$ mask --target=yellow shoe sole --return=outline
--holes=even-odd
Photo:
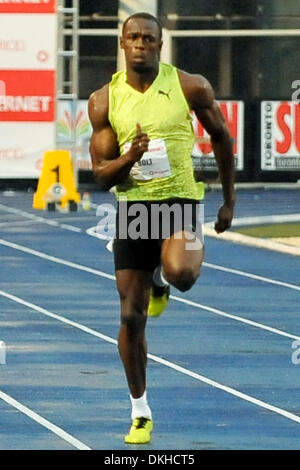
[[[153,421],[147,418],[142,417],[134,419],[128,434],[124,438],[125,443],[130,444],[145,444],[149,443],[151,439],[151,435],[153,428]]]
[[[152,317],[157,317],[161,315],[165,309],[168,303],[169,299],[170,291],[170,287],[168,286],[165,288],[161,288],[153,287],[151,288],[150,297],[147,314]],[[163,289],[164,290],[162,294],[160,295],[156,293]]]
[[[161,297],[150,297],[150,299],[148,309],[148,315],[152,317],[157,317],[161,315],[165,309],[168,303],[168,298],[166,294],[165,294]]]

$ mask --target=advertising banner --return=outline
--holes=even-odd
[[[19,14],[15,15],[9,14],[0,14],[0,64],[1,70],[6,69],[12,69],[47,70],[56,68],[56,38],[57,34],[56,15],[50,14],[41,15],[33,14],[29,15]]]
[[[54,13],[56,10],[56,0],[0,0],[0,13]]]
[[[219,104],[222,112],[229,128],[230,133],[234,141],[234,150],[235,168],[238,170],[244,170],[244,103],[241,101],[220,101]],[[196,169],[209,171],[210,170],[217,171],[217,164],[213,152],[209,136],[204,129],[202,125],[193,113],[193,125],[196,137],[196,142],[193,151],[193,155],[194,165]]]
[[[273,171],[300,170],[300,105],[295,101],[263,101],[261,104],[261,170]]]
[[[23,121],[23,122],[36,121],[41,121],[52,122],[55,118],[55,71],[36,71],[6,70],[0,72],[0,122]]]
[[[0,134],[6,137],[0,140],[0,178],[38,178],[40,174],[44,152],[48,149],[52,149],[55,138],[55,124],[46,122],[39,123],[35,122],[28,123],[26,122],[8,122],[4,123],[0,123]]]
[[[56,0],[0,0],[0,133],[1,137],[0,148],[0,178],[38,178],[41,170],[41,164],[45,151],[55,148],[56,144],[55,123],[56,115],[56,63],[57,31]]]

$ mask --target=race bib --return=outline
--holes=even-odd
[[[166,145],[164,139],[155,139],[150,141],[148,147],[148,151],[144,153],[141,159],[133,165],[130,174],[133,178],[139,181],[146,181],[150,180],[154,178],[162,178],[167,177],[171,175],[171,171],[168,157]],[[123,146],[126,153],[131,147],[130,141]]]

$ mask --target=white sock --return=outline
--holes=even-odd
[[[145,391],[143,395],[139,398],[133,398],[130,394],[130,398],[132,406],[132,411],[131,416],[132,420],[139,417],[145,417],[151,419],[152,419],[152,414],[149,406],[147,400],[147,392]]]
[[[162,266],[160,265],[156,267],[153,274],[153,281],[157,286],[162,287],[169,285],[169,284],[164,277],[162,271]]]

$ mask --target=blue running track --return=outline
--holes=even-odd
[[[0,328],[0,450],[67,450],[71,449],[118,450],[136,449],[122,442],[130,422],[130,404],[126,382],[116,346],[119,323],[119,301],[115,285],[112,255],[106,248],[106,242],[88,234],[87,230],[97,225],[99,218],[96,214],[97,204],[115,203],[111,193],[92,193],[93,208],[89,211],[63,213],[32,210],[32,194],[23,192],[0,193]],[[300,261],[298,257],[205,237],[206,253],[201,276],[194,287],[184,295],[173,288],[170,302],[162,317],[148,320],[147,331],[149,357],[148,366],[148,397],[153,413],[155,427],[151,443],[138,449],[159,450],[185,449],[190,450],[213,449],[239,450],[254,449],[300,449]],[[299,212],[299,193],[294,190],[239,190],[236,217],[288,214]],[[206,221],[213,221],[221,200],[220,191],[207,192],[205,203]]]

